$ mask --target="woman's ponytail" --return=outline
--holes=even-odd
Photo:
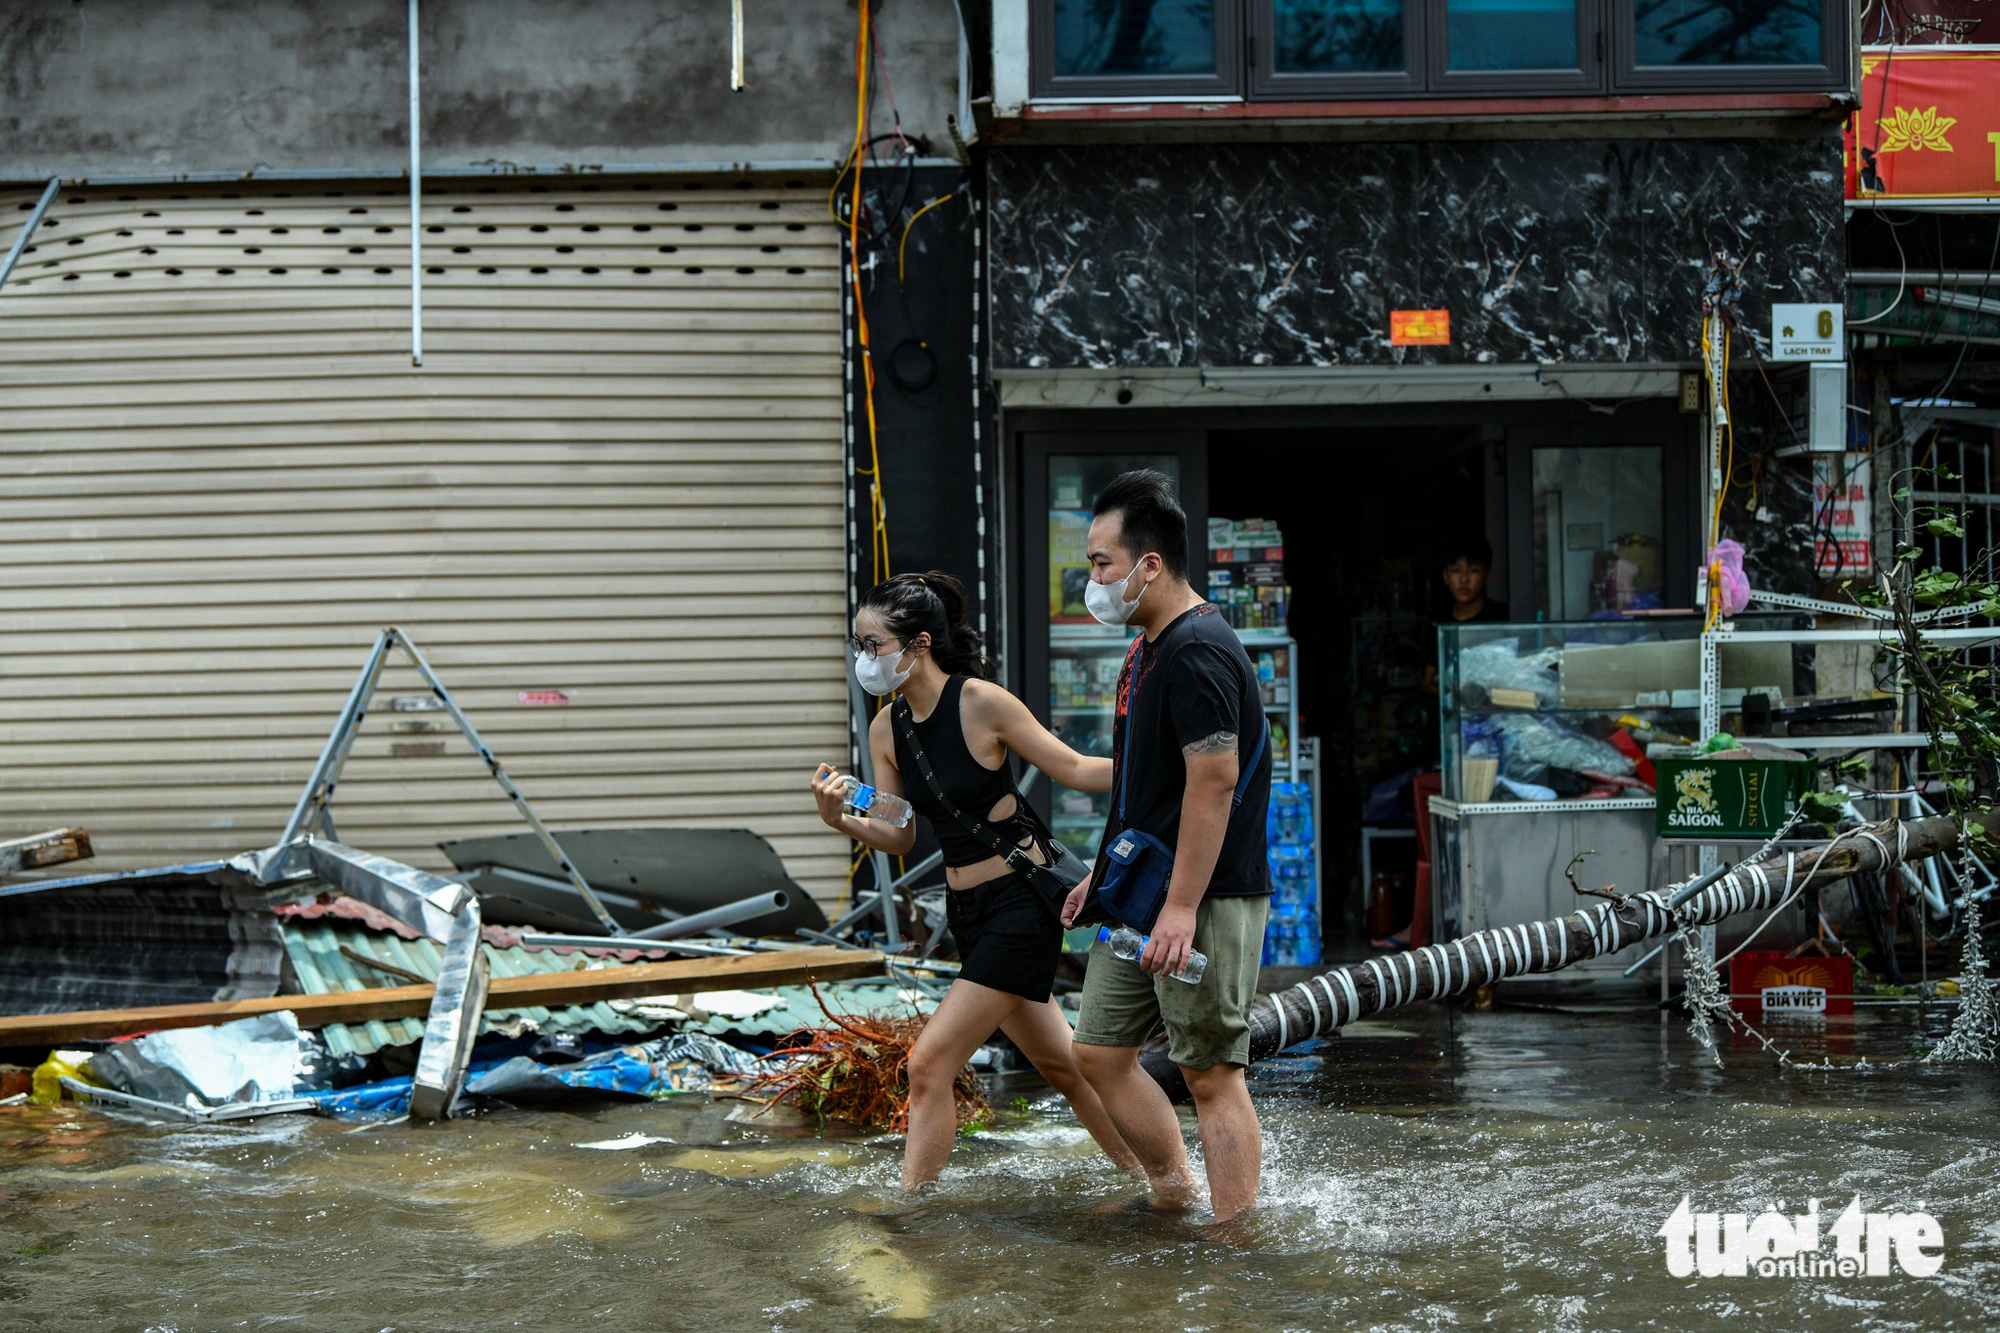
[[[938,570],[919,574],[900,574],[875,586],[862,598],[860,606],[878,613],[889,632],[905,643],[924,633],[930,634],[934,661],[949,675],[966,675],[987,681],[994,677],[993,665],[985,654],[982,636],[967,623],[965,590],[958,580]]]

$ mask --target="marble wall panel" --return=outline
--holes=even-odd
[[[1483,363],[1626,361],[1644,359],[1644,249],[1638,226],[1647,159],[1643,143],[1553,142],[1439,144],[1427,151],[1421,203],[1425,289],[1430,304],[1452,311],[1452,359]]]
[[[1689,360],[1699,357],[1700,296],[1717,253],[1726,253],[1738,261],[1745,285],[1738,324],[1767,353],[1772,302],[1842,301],[1845,291],[1842,149],[1839,139],[1779,139],[1775,140],[1667,140],[1650,144],[1652,161],[1644,221],[1648,267],[1644,321],[1657,340],[1649,360]]]
[[[994,239],[989,256],[996,352],[1000,365],[1064,368],[1178,367],[1197,364],[1197,313],[1192,178],[1202,162],[1183,150],[1138,147],[1030,148],[992,154],[990,201]]]
[[[1481,363],[1684,361],[1696,355],[1701,287],[1718,249],[1740,258],[1747,283],[1744,326],[1764,330],[1771,301],[1839,299],[1844,278],[1839,143],[1821,139],[1118,146],[996,148],[991,152],[993,348],[999,367],[1317,366],[1467,361]],[[1445,307],[1453,317],[1453,343],[1447,348],[1395,348],[1388,341],[1389,310]]]
[[[1414,145],[1283,146],[1260,152],[1204,155],[1195,185],[1196,272],[1201,324],[1200,351],[1204,364],[1327,366],[1400,360],[1404,350],[1388,346],[1389,310],[1410,307],[1420,296],[1418,244],[1397,225],[1415,218],[1420,157]]]

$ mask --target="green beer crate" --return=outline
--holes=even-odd
[[[1815,765],[1812,760],[1731,759],[1693,757],[1656,760],[1657,779],[1656,832],[1660,837],[1734,839],[1767,838],[1784,825],[1801,794],[1815,787]]]

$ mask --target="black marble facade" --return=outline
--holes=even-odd
[[[1696,358],[1701,288],[1717,250],[1739,261],[1746,279],[1743,324],[1765,330],[1771,301],[1839,300],[1843,295],[1841,147],[1838,139],[1784,139],[1170,145],[995,148],[991,155],[990,274],[995,365],[1008,368],[1130,368],[1461,363],[1683,362]],[[1391,309],[1449,309],[1453,340],[1449,347],[1391,347]]]

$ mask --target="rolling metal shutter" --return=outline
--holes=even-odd
[[[408,201],[399,184],[66,191],[0,297],[0,835],[74,823],[90,828],[102,869],[180,863],[264,846],[279,832],[376,634],[387,623],[405,626],[553,828],[662,824],[750,827],[773,842],[793,876],[824,899],[841,889],[847,844],[818,821],[805,785],[813,763],[847,754],[838,240],[820,183],[739,179],[555,185],[490,179],[425,192],[425,364],[410,366]],[[520,828],[511,807],[441,713],[391,711],[389,697],[422,693],[400,660],[386,675],[333,807],[344,841],[440,870],[437,839]],[[0,198],[6,245],[33,196]]]

